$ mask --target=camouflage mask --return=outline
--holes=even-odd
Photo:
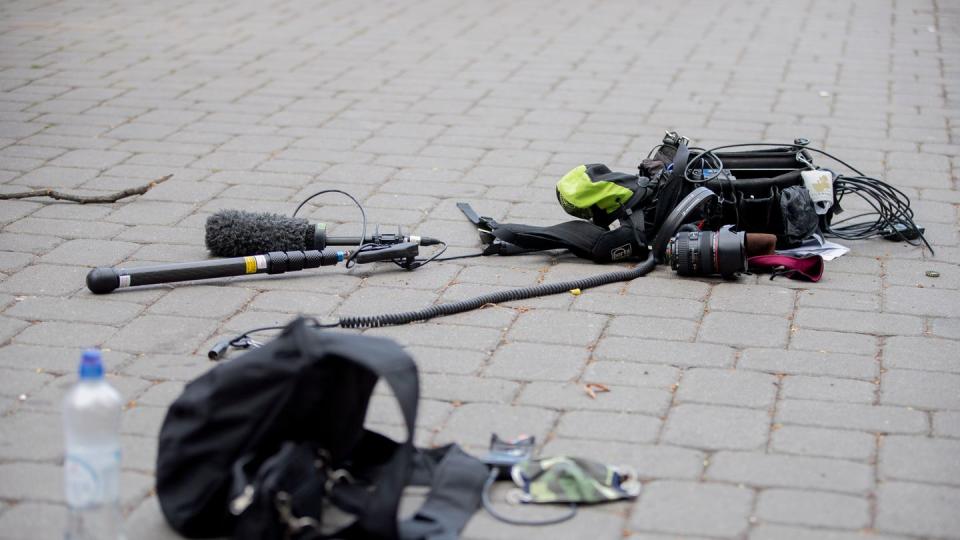
[[[526,503],[600,503],[636,497],[641,489],[634,472],[580,458],[559,456],[557,457],[526,461],[513,466],[511,473],[513,480],[522,490],[517,499]]]

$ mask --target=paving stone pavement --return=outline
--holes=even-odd
[[[460,199],[501,220],[551,224],[566,217],[554,200],[552,184],[571,167],[597,161],[629,172],[670,127],[705,145],[750,141],[790,141],[799,135],[894,183],[910,196],[937,254],[885,240],[849,242],[852,253],[828,264],[823,282],[811,284],[746,276],[736,282],[678,278],[664,267],[632,283],[507,305],[421,324],[368,331],[399,340],[419,360],[423,399],[417,441],[427,445],[456,441],[479,450],[492,432],[536,434],[543,455],[566,452],[634,466],[644,481],[637,501],[590,508],[565,525],[520,529],[478,513],[463,535],[468,539],[618,538],[960,538],[960,96],[960,6],[948,0],[807,0],[763,2],[526,0],[386,2],[326,0],[103,2],[11,0],[0,4],[0,192],[49,187],[93,194],[133,187],[168,173],[175,177],[144,195],[108,206],[29,200],[0,202],[0,538],[57,538],[64,523],[59,405],[82,347],[101,346],[125,403],[123,505],[130,539],[176,538],[163,522],[152,487],[157,433],[165,408],[187,381],[210,368],[205,347],[232,331],[288,320],[299,311],[323,316],[404,310],[491,290],[592,274],[604,269],[566,256],[470,259],[434,264],[410,274],[390,268],[326,269],[279,277],[159,287],[95,297],[83,287],[90,267],[204,258],[203,225],[206,215],[224,207],[287,212],[312,191],[337,186],[361,197],[372,220],[444,238],[459,255],[477,250],[476,234],[454,206]],[[310,209],[309,216],[350,232],[359,220],[350,204],[329,198]],[[370,424],[396,434],[400,418],[382,393],[371,408]],[[582,388],[588,382],[607,384],[611,391],[590,398]]]

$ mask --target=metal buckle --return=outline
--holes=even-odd
[[[811,170],[817,170],[817,167],[803,155],[803,150],[799,150],[795,155],[795,159],[807,167]]]
[[[326,481],[325,486],[325,491],[329,494],[334,486],[342,481],[346,481],[346,483],[351,484],[357,483],[355,479],[346,469],[338,469],[331,472]]]
[[[682,144],[689,146],[690,141],[687,137],[679,135],[676,131],[671,131],[667,130],[664,137],[662,141],[665,144],[669,144],[679,146]]]
[[[288,537],[301,531],[306,528],[310,528],[319,531],[321,526],[320,522],[313,518],[308,516],[298,517],[293,514],[291,506],[291,498],[288,493],[281,491],[276,494],[275,499],[275,505],[281,521],[286,525]]]
[[[241,494],[230,501],[229,505],[229,509],[232,515],[237,516],[241,515],[250,505],[253,501],[255,493],[255,489],[253,485],[249,484],[244,487],[244,488]]]

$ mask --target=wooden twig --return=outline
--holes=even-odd
[[[111,203],[130,196],[144,194],[153,187],[171,178],[174,175],[170,174],[154,180],[142,186],[134,188],[129,188],[109,195],[85,196],[60,192],[50,188],[39,189],[27,192],[0,194],[0,200],[19,199],[35,197],[49,197],[53,199],[71,201],[81,204],[104,203]]]

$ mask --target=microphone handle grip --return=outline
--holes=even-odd
[[[102,267],[91,270],[86,279],[89,290],[96,294],[105,294],[120,288],[185,281],[219,278],[262,273],[276,274],[323,266],[334,265],[346,258],[350,254],[342,251],[322,250],[277,252],[261,255],[198,261],[131,268],[116,268]]]

